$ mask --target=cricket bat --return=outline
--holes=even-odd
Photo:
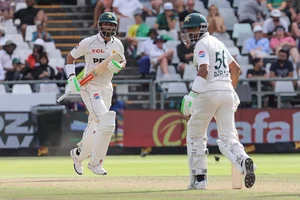
[[[83,86],[84,86],[90,82],[98,76],[104,73],[104,72],[109,69],[107,68],[108,64],[111,60],[115,60],[118,62],[124,61],[123,56],[118,52],[114,50],[112,54],[107,58],[99,64],[91,71],[86,75],[79,80],[80,85]],[[61,102],[64,99],[69,95],[71,94],[71,91],[69,91],[57,99],[57,102]]]
[[[242,189],[243,180],[243,176],[233,164],[232,165],[232,189]],[[237,132],[237,138],[239,141],[239,136],[237,131],[236,134]]]

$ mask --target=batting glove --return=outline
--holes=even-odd
[[[196,98],[198,94],[192,91],[189,91],[191,92],[187,95],[185,95],[182,101],[181,108],[181,112],[184,116],[188,116],[192,114],[192,110],[195,99]]]
[[[71,92],[72,93],[76,93],[80,92],[80,84],[77,79],[75,75],[71,75],[68,79],[67,83],[68,83],[69,88]]]
[[[236,112],[238,107],[240,103],[240,101],[239,97],[235,91],[234,93],[234,105],[233,106],[234,112]]]
[[[120,63],[115,60],[111,60],[108,64],[108,69],[112,71],[115,75],[116,74],[123,69],[122,68],[122,67]]]

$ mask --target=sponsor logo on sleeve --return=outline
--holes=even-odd
[[[202,49],[201,51],[199,51],[198,55],[200,58],[204,58],[205,57],[205,53]]]
[[[78,43],[77,46],[73,47],[76,49],[78,49],[79,45]]]

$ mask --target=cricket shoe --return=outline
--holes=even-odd
[[[244,174],[244,183],[246,188],[250,188],[254,185],[255,181],[255,175],[254,171],[256,167],[255,166],[252,159],[251,158],[247,158],[243,160],[242,165],[243,170]]]
[[[92,166],[93,165],[88,164],[88,168],[94,173],[98,175],[107,175],[107,171],[105,170],[101,164],[96,165]]]
[[[207,182],[206,180],[201,181],[199,182],[196,180],[193,185],[188,185],[188,190],[206,190]]]
[[[76,154],[77,148],[74,148],[76,149],[72,149],[70,152],[70,155],[73,161],[74,165],[74,169],[75,171],[78,175],[82,175],[83,173],[83,167],[82,162],[78,160],[78,155]]]

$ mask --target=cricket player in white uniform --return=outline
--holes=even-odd
[[[79,92],[89,112],[88,124],[83,134],[82,140],[78,143],[78,147],[71,150],[70,154],[74,163],[74,168],[78,175],[83,175],[83,169],[82,162],[90,156],[91,156],[90,162],[88,163],[88,167],[93,173],[101,175],[106,175],[107,173],[102,165],[107,152],[110,141],[115,128],[115,111],[109,111],[113,92],[113,87],[111,81],[114,73],[118,73],[121,69],[125,67],[126,63],[124,58],[124,62],[120,63],[110,62],[107,67],[109,69],[86,85],[80,88],[78,80],[76,78],[74,60],[82,56],[85,56],[85,74],[89,72],[101,62],[111,55],[114,51],[118,51],[124,57],[124,48],[120,40],[115,37],[117,29],[117,18],[113,13],[105,12],[99,18],[98,25],[99,33],[93,36],[84,39],[67,55],[67,63],[65,67],[67,73],[69,89],[73,92]]]
[[[190,172],[190,180],[189,189],[201,190],[206,189],[207,183],[207,156],[208,152],[207,145],[207,128],[213,116],[217,122],[218,138],[217,143],[222,154],[228,158],[239,170],[241,174],[245,175],[244,182],[247,188],[252,187],[255,181],[254,166],[253,160],[247,155],[242,144],[239,142],[235,125],[234,114],[240,102],[235,90],[238,83],[238,78],[240,74],[240,68],[228,51],[224,44],[207,32],[208,24],[206,19],[203,15],[196,13],[192,13],[186,17],[181,28],[181,35],[183,42],[195,45],[194,52],[194,62],[198,72],[193,84],[192,89],[188,95],[185,95],[182,102],[181,111],[185,116],[190,116],[187,129],[187,149]]]

